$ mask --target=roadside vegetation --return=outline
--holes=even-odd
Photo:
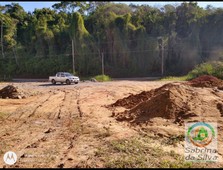
[[[97,81],[102,82],[111,81],[112,80],[111,77],[110,77],[107,75],[98,75],[94,77]]]
[[[197,65],[195,68],[186,75],[185,76],[173,77],[169,76],[169,77],[162,78],[161,80],[168,81],[185,81],[193,79],[202,75],[211,75],[216,77],[220,79],[223,79],[223,62],[219,61],[210,61],[212,62],[208,62]]]
[[[9,3],[5,6],[0,5],[0,18],[3,20],[0,23],[2,35],[0,53],[0,75],[11,75],[11,77],[38,78],[47,78],[59,71],[67,71],[72,70],[72,41],[73,39],[75,70],[80,77],[86,77],[94,75],[101,75],[101,71],[102,57],[104,64],[104,68],[109,76],[114,77],[148,77],[161,75],[161,56],[164,55],[164,71],[166,76],[172,76],[185,75],[197,65],[203,62],[207,62],[212,60],[223,61],[222,54],[222,41],[223,37],[222,30],[223,9],[210,7],[202,8],[198,6],[197,2],[184,2],[178,5],[174,5],[168,4],[160,8],[153,7],[148,5],[129,5],[120,3],[85,1],[79,2],[73,1],[65,2],[57,2],[50,8],[36,9],[32,12],[27,12],[17,3]],[[162,54],[162,43],[157,40],[162,40],[165,50]],[[191,72],[193,77],[199,74],[195,72]]]

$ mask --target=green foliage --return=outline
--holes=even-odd
[[[188,80],[188,75],[184,76],[182,76],[178,77],[170,76],[162,78],[161,81],[184,81]]]
[[[178,77],[169,76],[161,79],[161,80],[166,81],[183,81],[190,80],[203,75],[211,75],[216,77],[220,79],[223,79],[223,62],[217,61],[210,61],[212,62],[208,62],[197,65],[194,69],[190,71],[187,75]]]
[[[188,77],[187,80],[195,78],[202,75],[212,75],[218,78],[223,79],[223,62],[217,61],[211,61],[213,62],[208,62],[197,65],[193,70],[188,73]]]
[[[133,5],[120,4],[109,2],[74,2],[68,1],[53,4],[53,9],[47,8],[37,9],[32,13],[28,13],[18,4],[14,3],[3,6],[0,6],[0,16],[3,26],[3,40],[1,48],[0,58],[8,58],[4,64],[0,63],[1,68],[0,72],[4,72],[11,75],[45,76],[59,70],[72,70],[72,54],[71,39],[74,43],[75,68],[79,76],[85,77],[100,74],[102,51],[104,56],[104,63],[106,72],[113,77],[121,77],[160,76],[161,70],[161,48],[157,41],[157,37],[165,37],[164,46],[164,72],[166,76],[176,76],[185,75],[197,65],[202,62],[206,62],[214,60],[219,61],[223,61],[222,41],[223,37],[221,29],[223,25],[223,10],[211,8],[204,9],[199,7],[196,2],[183,2],[179,6],[167,5],[160,9],[146,5],[137,6]],[[215,66],[211,65],[207,65],[197,68],[188,75],[188,79],[204,73],[213,75],[222,78],[222,67],[217,65]]]
[[[97,81],[103,82],[107,81],[111,81],[111,77],[110,77],[107,75],[98,75],[94,77]]]

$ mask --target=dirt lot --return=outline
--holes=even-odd
[[[122,115],[125,113],[132,116],[133,111],[138,112],[140,108],[127,109],[123,107],[108,107],[119,99],[161,87],[170,82],[160,81],[116,81],[107,83],[91,82],[82,82],[77,85],[52,85],[46,82],[6,83],[0,83],[0,89],[8,85],[12,85],[23,91],[27,98],[19,99],[0,99],[0,122],[1,126],[0,133],[0,167],[11,167],[4,163],[2,158],[5,152],[9,151],[13,151],[17,154],[18,160],[12,167],[26,168],[39,167],[75,167],[162,167],[223,167],[223,163],[192,163],[184,162],[184,123],[187,122],[199,121],[218,122],[218,149],[220,161],[222,160],[223,148],[223,120],[222,113],[219,102],[223,104],[223,91],[214,88],[188,87],[183,88],[183,92],[192,91],[198,94],[202,100],[193,97],[194,93],[188,93],[188,98],[184,102],[189,100],[190,102],[187,106],[194,111],[195,116],[189,116],[180,121],[178,117],[165,117],[162,112],[158,117],[143,117],[145,119],[135,118],[135,123],[127,121],[127,117]],[[118,120],[116,115],[124,117],[124,121]],[[181,100],[176,102],[180,104]]]

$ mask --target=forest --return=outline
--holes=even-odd
[[[27,12],[17,3],[9,3],[8,5],[0,6],[0,24],[1,29],[0,44],[0,75],[6,75],[14,77],[24,77],[47,78],[59,71],[64,71],[73,72],[72,47],[73,42],[74,63],[75,67],[75,74],[84,77],[102,74],[102,58],[104,65],[104,74],[114,77],[125,77],[176,76],[185,75],[197,65],[209,61],[223,61],[223,8],[215,8],[209,5],[205,8],[199,7],[196,2],[184,2],[179,5],[173,5],[169,4],[159,8],[154,7],[147,5],[136,5],[132,4],[128,5],[120,3],[92,1],[61,1],[60,3],[56,3],[50,8],[37,9],[33,12]]]

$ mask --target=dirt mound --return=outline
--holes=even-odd
[[[25,97],[22,93],[17,90],[17,88],[11,85],[9,85],[0,90],[0,98],[6,99],[7,98],[18,99],[25,98]]]
[[[137,104],[147,100],[153,95],[154,91],[155,90],[150,90],[152,91],[144,91],[138,94],[134,95],[132,94],[127,97],[126,97],[122,99],[117,100],[115,103],[110,105],[112,107],[117,107],[119,106],[129,109],[133,107]]]
[[[152,118],[159,117],[167,119],[172,119],[174,122],[183,123],[185,119],[196,117],[215,116],[217,117],[222,115],[223,106],[218,103],[218,99],[212,94],[212,90],[208,89],[204,89],[196,90],[196,88],[190,86],[184,83],[168,83],[161,87],[150,91],[146,92],[148,99],[138,103],[134,103],[133,107],[123,112],[114,114],[114,115],[118,121],[128,121],[131,123],[139,123],[148,122]],[[131,99],[135,97],[139,97],[140,94],[134,96],[128,97],[123,100],[128,104],[127,98]],[[203,95],[207,95],[207,97]],[[126,106],[125,104],[122,106]]]
[[[213,76],[209,75],[203,75],[191,80],[190,82],[189,80],[189,85],[196,87],[219,87],[220,90],[223,86],[223,81]]]
[[[156,94],[156,93],[162,89],[173,85],[173,83],[168,83],[170,84],[165,84],[165,85],[159,88],[150,90],[151,91],[144,91],[138,94],[132,95],[134,94],[129,95],[129,96],[122,99],[117,100],[116,102],[108,106],[111,107],[123,107],[127,109],[130,109],[143,102],[146,101]]]
[[[190,102],[192,99],[195,103],[199,101],[199,98],[196,93],[192,90],[190,86],[185,85],[181,84],[174,84],[170,83],[156,89],[145,93],[149,94],[148,99],[142,102],[138,103],[134,103],[135,107],[132,108],[116,115],[116,120],[121,121],[127,120],[131,122],[143,122],[147,121],[152,118],[156,117],[160,117],[168,119],[175,119],[175,121],[179,122],[183,119],[194,116],[198,116],[193,112],[191,112],[192,108]],[[136,97],[140,96],[139,94],[134,96]],[[126,97],[125,99],[126,103],[128,103]],[[131,100],[133,97],[128,96]]]

